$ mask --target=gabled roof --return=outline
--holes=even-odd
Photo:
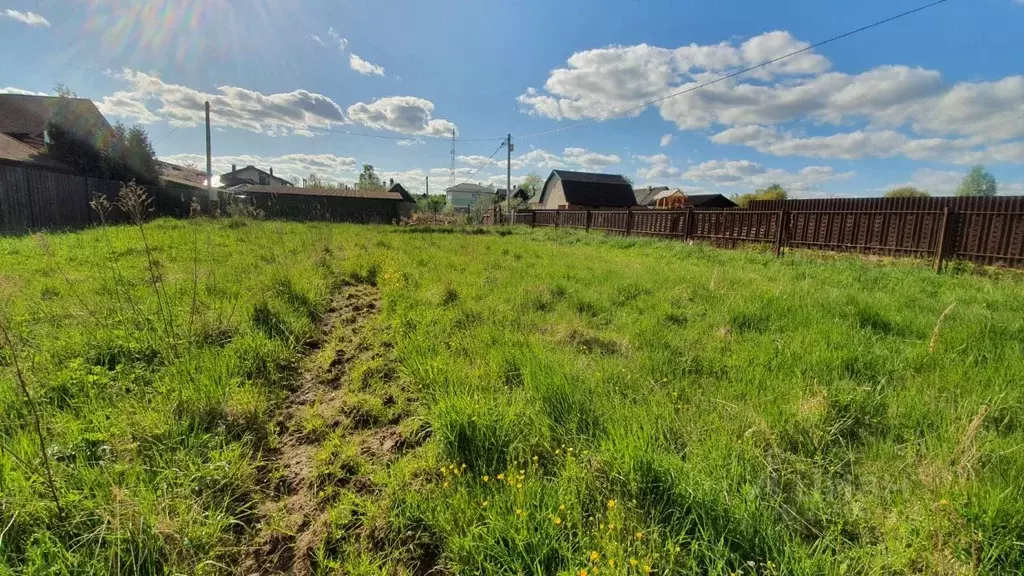
[[[494,190],[488,187],[482,185],[466,182],[468,183],[461,183],[455,186],[446,189],[445,192],[457,192],[482,193],[495,194]]]
[[[16,94],[0,94],[0,132],[8,134],[17,134],[26,135],[42,133],[47,122],[50,121],[60,101],[59,97]],[[69,100],[75,111],[76,128],[82,131],[112,130],[110,125],[91,100],[83,98],[70,98]]]
[[[224,183],[228,182],[233,176],[244,170],[253,169],[269,177],[291,185],[292,183],[285,179],[258,168],[253,165],[248,165],[241,168],[220,175],[221,182]]]
[[[4,134],[0,133],[0,159],[7,160],[39,166],[69,170],[69,168],[57,161],[52,159],[45,153]]]
[[[721,194],[686,194],[687,205],[696,206],[708,205],[710,207],[726,208],[735,207],[739,206],[727,197]]]
[[[545,184],[541,200],[542,204],[545,200],[549,182],[554,178],[560,179],[567,204],[577,206],[604,207],[625,207],[634,206],[636,202],[632,186],[622,175],[580,172],[563,170],[553,170]]]
[[[683,196],[689,198],[681,189],[670,189],[666,187],[664,189],[656,193],[652,198],[653,201],[655,201],[678,194]]]
[[[321,188],[306,188],[287,186],[273,186],[245,184],[229,188],[236,193],[247,193],[300,196],[320,197],[356,198],[401,201],[406,201],[402,194],[393,187],[389,190],[381,189],[343,189]]]
[[[205,188],[206,184],[206,174],[200,171],[163,161],[157,160],[156,164],[159,175],[161,179],[188,186],[201,188]]]
[[[634,194],[637,205],[646,205],[653,204],[655,199],[655,195],[670,188],[666,186],[658,186],[656,187],[647,187],[634,189]]]
[[[400,183],[394,183],[389,189],[388,187],[388,192],[393,192],[397,193],[401,195],[404,201],[409,202],[415,203],[415,199],[410,195]]]

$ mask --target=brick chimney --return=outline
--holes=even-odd
[[[274,175],[273,173],[273,169],[271,166],[269,169],[269,173],[272,177]]]
[[[236,171],[236,164],[232,163],[231,167],[231,171],[234,172]]]

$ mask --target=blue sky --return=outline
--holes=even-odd
[[[514,136],[514,180],[534,171],[544,177],[552,167],[623,173],[639,184],[678,186],[691,191],[743,192],[778,181],[796,196],[877,195],[891,186],[910,183],[947,195],[970,165],[983,162],[1000,181],[1001,193],[1024,194],[1024,81],[1019,42],[1024,35],[1024,4],[1019,0],[956,0],[735,79],[605,121],[603,117],[916,6],[923,0],[840,2],[721,0],[717,2],[531,0],[504,2],[189,0],[85,0],[58,2],[11,0],[0,8],[0,50],[7,55],[0,90],[50,92],[57,81],[96,101],[109,119],[145,124],[160,158],[205,165],[201,102],[213,103],[215,173],[235,164],[256,164],[296,180],[314,170],[328,181],[352,181],[364,162],[419,192],[427,175],[435,193],[449,184],[450,144],[441,139],[454,127],[461,139],[494,139],[456,142],[458,183],[483,166],[472,180],[504,184],[504,164],[484,162],[507,132]],[[527,135],[596,119],[585,125],[535,137]],[[338,131],[386,136],[372,139]]]

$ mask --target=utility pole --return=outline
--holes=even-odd
[[[425,179],[426,194],[429,198],[429,176],[426,176]]]
[[[212,189],[212,165],[211,142],[210,111],[210,103],[206,100],[205,105],[206,139],[207,181],[207,185],[208,199],[212,202],[213,198]]]
[[[455,174],[456,154],[455,150],[456,132],[453,127],[451,135],[450,167],[449,188],[456,186],[455,185]]]
[[[509,219],[509,223],[511,223],[511,198],[512,194],[511,189],[511,154],[513,150],[513,145],[511,139],[511,135],[510,132],[507,136],[506,145],[507,152],[506,195],[506,218]]]

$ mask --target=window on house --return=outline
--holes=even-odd
[[[259,174],[259,184],[262,185],[267,185],[269,182],[267,175],[263,174]]]

